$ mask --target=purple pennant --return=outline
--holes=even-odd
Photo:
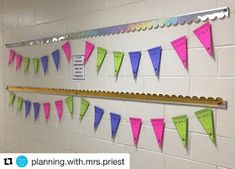
[[[141,52],[139,51],[135,51],[137,52],[129,52],[129,55],[132,67],[132,70],[134,78],[135,80],[137,77],[138,69],[141,56]]]
[[[117,114],[113,113],[110,113],[111,120],[111,124],[112,136],[113,140],[115,136],[120,122],[121,116]]]
[[[34,115],[35,121],[36,121],[39,115],[40,103],[35,102],[34,104],[33,102],[34,110]]]
[[[152,62],[154,68],[155,74],[157,77],[159,74],[160,65],[161,57],[161,53],[162,49],[160,45],[159,47],[151,48],[153,49],[148,49],[148,52]]]
[[[96,106],[95,107],[95,118],[94,125],[94,129],[98,129],[97,128],[103,115],[104,111],[104,110]]]
[[[60,57],[59,53],[59,49],[56,49],[56,50],[52,52],[53,59],[56,67],[57,69],[58,72],[59,64],[59,57]]]
[[[27,118],[30,112],[31,104],[31,102],[27,100],[25,100],[25,118]]]
[[[48,63],[48,56],[44,56],[42,57],[41,58],[41,62],[43,67],[44,73],[45,74],[46,74]]]

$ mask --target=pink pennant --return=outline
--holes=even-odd
[[[66,42],[62,45],[62,47],[64,52],[66,56],[69,63],[70,63],[71,57],[71,51],[70,42],[68,41]]]
[[[59,100],[55,102],[56,108],[58,115],[60,121],[61,121],[63,110],[63,104],[62,100]]]
[[[206,22],[206,23],[199,27],[193,31],[194,33],[200,41],[204,47],[207,51],[210,56],[213,56],[212,40],[211,27],[211,26],[209,22]]]
[[[82,63],[86,64],[94,48],[94,45],[91,43],[87,41],[86,40],[85,49],[84,62]]]
[[[142,121],[140,118],[136,118],[130,117],[129,119],[131,124],[133,137],[134,143],[136,145],[137,145],[140,132]]]
[[[14,61],[15,55],[15,51],[11,49],[10,48],[9,58],[8,65],[9,65]]]
[[[50,103],[43,103],[44,114],[45,116],[46,122],[48,122],[50,111]]]
[[[188,68],[188,60],[187,45],[187,38],[188,37],[185,36],[181,37],[171,42],[172,45],[179,57],[182,63],[187,70]]]
[[[157,139],[158,144],[161,148],[163,142],[164,126],[164,119],[151,119],[151,121],[154,131],[155,135]]]
[[[22,57],[23,56],[19,55],[14,56],[16,57],[16,71],[20,70],[22,61]]]

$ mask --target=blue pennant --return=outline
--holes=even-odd
[[[44,73],[45,75],[47,70],[48,64],[48,56],[43,56],[42,58],[41,56],[41,61],[43,68]]]
[[[56,49],[56,50],[52,52],[53,59],[56,67],[57,69],[58,72],[59,64],[59,57],[60,57],[59,53],[59,49]]]
[[[31,104],[31,102],[27,100],[25,100],[25,118],[27,118],[30,112]]]
[[[35,103],[37,102],[33,103],[34,109],[34,113],[35,121],[36,121],[39,115],[40,103]]]
[[[97,128],[103,115],[104,111],[104,110],[96,106],[95,107],[95,118],[94,125],[94,129],[98,129]]]
[[[135,80],[137,77],[138,69],[141,56],[141,52],[139,51],[135,51],[137,52],[129,52],[129,57],[131,62],[132,68],[132,70],[134,78]]]
[[[113,113],[110,113],[111,121],[112,136],[113,140],[115,136],[120,122],[121,116],[117,114]]]
[[[160,64],[161,58],[161,54],[162,50],[161,46],[158,47],[150,49],[148,49],[148,52],[152,62],[156,77],[157,76],[159,75]]]

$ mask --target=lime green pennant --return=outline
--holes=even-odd
[[[181,141],[185,147],[187,145],[188,135],[188,120],[187,115],[180,115],[182,116],[177,116],[172,118],[174,124],[179,135],[181,139]]]
[[[73,114],[73,96],[68,96],[65,100],[67,107],[70,113]]]
[[[34,73],[37,73],[38,72],[39,58],[34,58],[32,59],[33,61]]]
[[[9,105],[13,105],[15,98],[15,94],[14,93],[10,93],[9,96]]]
[[[114,58],[114,68],[115,76],[117,77],[118,74],[123,60],[124,54],[124,52],[115,51],[113,52]]]
[[[80,115],[80,119],[82,120],[89,106],[89,102],[86,100],[82,98],[81,97],[81,102]]]
[[[196,116],[202,125],[208,135],[213,143],[215,143],[215,136],[214,127],[213,110],[210,108],[206,108],[201,110],[200,110],[196,112],[195,113]]]
[[[23,103],[23,99],[21,97],[17,97],[17,111],[20,111],[22,108]]]
[[[28,72],[29,65],[30,61],[30,58],[28,57],[23,57],[23,62],[24,72]]]
[[[97,47],[97,71],[99,71],[103,63],[105,57],[107,53],[107,50],[103,48],[99,47]]]

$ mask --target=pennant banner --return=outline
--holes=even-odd
[[[139,137],[141,127],[142,121],[140,118],[136,118],[130,117],[129,119],[131,124],[132,132],[133,136],[134,144],[137,145]]]
[[[20,70],[21,69],[22,57],[21,55],[17,55],[15,56],[16,58],[16,71]]]
[[[44,73],[45,74],[46,74],[48,65],[48,56],[43,56],[42,58],[41,56],[41,61]]]
[[[215,143],[215,137],[214,126],[213,111],[211,108],[208,108],[195,112],[195,114],[205,130],[208,135],[213,143]]]
[[[159,146],[162,147],[163,140],[164,128],[165,124],[164,123],[164,119],[151,119],[151,121],[155,135]]]
[[[11,49],[10,49],[8,63],[8,65],[12,64],[14,60],[15,56],[15,51]]]
[[[148,49],[148,52],[151,59],[155,74],[157,77],[159,74],[160,64],[161,58],[161,54],[162,50],[161,46],[158,47],[150,49]]]
[[[72,57],[71,52],[70,42],[69,41],[65,42],[62,46],[62,48],[66,56],[68,62],[70,63],[71,57]]]
[[[188,137],[188,119],[186,115],[180,115],[182,116],[177,116],[172,118],[173,122],[178,133],[181,139],[181,141],[186,148]]]
[[[97,47],[97,71],[99,71],[102,65],[104,60],[107,53],[107,50],[103,48],[99,47]]]
[[[37,73],[38,72],[39,58],[34,58],[32,59],[33,63],[34,73]]]
[[[15,98],[15,94],[13,93],[9,93],[9,105],[13,105]]]
[[[25,100],[25,118],[27,118],[30,113],[31,103],[29,100]]]
[[[21,97],[17,97],[17,111],[21,111],[23,103],[23,99]]]
[[[50,103],[43,103],[43,108],[46,121],[47,122],[48,122],[50,111]]]
[[[23,57],[23,65],[25,74],[27,72],[28,72],[29,65],[30,61],[30,58],[26,57]]]
[[[83,64],[84,62],[84,66],[87,62],[89,58],[92,53],[93,50],[95,46],[91,43],[87,41],[86,40],[85,49],[84,61]]]
[[[184,37],[181,37],[171,42],[172,45],[179,57],[182,63],[186,70],[187,68],[188,70],[188,60],[187,45],[187,40],[186,36],[182,36]]]
[[[73,114],[73,96],[68,96],[65,100],[66,104],[68,109],[72,116]]]
[[[63,104],[62,100],[59,100],[55,102],[55,104],[57,112],[59,119],[60,123],[61,121],[61,120],[63,112]]]
[[[34,117],[35,121],[36,121],[39,115],[40,105],[40,103],[35,103],[37,102],[33,103],[34,109]]]
[[[56,50],[52,52],[52,54],[55,66],[56,66],[57,71],[58,71],[59,65],[59,60],[60,54],[59,56],[59,51],[57,48]]]
[[[211,26],[209,22],[206,22],[206,23],[199,27],[193,31],[194,33],[200,41],[210,56],[213,56],[213,54],[212,39]]]
[[[104,113],[104,110],[96,106],[94,107],[95,111],[95,115],[94,124],[94,129],[97,129],[98,126]]]
[[[111,123],[111,133],[112,139],[114,139],[116,135],[117,131],[121,118],[121,116],[117,114],[113,113],[110,113]]]
[[[81,97],[81,102],[80,115],[80,120],[82,120],[89,106],[89,102],[86,100],[82,98]]]
[[[115,51],[113,52],[114,58],[114,69],[115,75],[117,78],[121,65],[123,60],[124,54],[123,52]]]
[[[137,77],[138,69],[141,56],[141,52],[139,51],[135,51],[137,52],[129,52],[129,57],[131,62],[133,75],[134,79],[138,78]]]

